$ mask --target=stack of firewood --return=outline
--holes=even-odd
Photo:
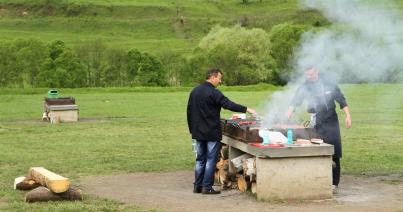
[[[215,179],[216,183],[221,186],[221,189],[234,189],[238,188],[241,192],[250,191],[254,194],[256,193],[256,158],[248,154],[244,154],[230,160],[228,158],[228,146],[223,145],[220,152],[220,156],[216,166]]]
[[[25,199],[26,202],[50,201],[71,200],[69,201],[79,200],[83,200],[83,195],[81,189],[74,187],[70,186],[70,182],[68,178],[63,177],[46,169],[42,167],[34,167],[30,168],[27,176],[21,177],[16,178],[14,184],[14,189],[23,190],[31,190],[26,194]]]

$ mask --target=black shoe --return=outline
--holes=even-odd
[[[217,191],[212,188],[208,188],[207,190],[207,188],[203,188],[201,192],[203,194],[220,194],[221,192],[222,191]]]
[[[202,191],[202,187],[200,187],[194,186],[193,193],[201,193]]]

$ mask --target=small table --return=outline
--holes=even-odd
[[[245,153],[247,153],[256,157],[256,168],[257,198],[260,200],[276,200],[299,199],[303,200],[310,199],[327,199],[332,198],[332,156],[334,152],[333,146],[325,143],[319,145],[315,144],[304,146],[292,145],[281,148],[259,148],[227,136],[223,135],[222,143],[228,145],[229,149],[229,160],[237,157]],[[229,172],[234,172],[232,166],[230,162]]]

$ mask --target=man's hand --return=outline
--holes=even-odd
[[[345,121],[346,127],[347,129],[351,128],[352,123],[350,115],[346,115]]]
[[[256,117],[257,115],[256,111],[254,109],[248,108],[247,109],[247,113],[249,113],[252,117]]]
[[[352,123],[350,114],[348,106],[346,106],[341,110],[343,110],[346,116],[345,121],[346,127],[347,129],[351,128]]]

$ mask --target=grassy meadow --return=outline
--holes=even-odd
[[[80,108],[80,123],[64,123],[56,125],[40,122],[44,92],[38,88],[30,91],[20,90],[3,90],[0,94],[2,101],[0,108],[0,210],[31,211],[47,211],[62,210],[91,211],[142,210],[142,209],[88,196],[82,203],[70,202],[27,204],[23,202],[25,192],[12,190],[13,179],[26,174],[30,166],[42,166],[68,177],[72,180],[73,184],[80,185],[80,176],[136,172],[155,172],[193,169],[194,160],[186,122],[186,105],[190,88],[165,90],[161,88],[135,89],[130,88],[98,89],[70,89],[60,90],[61,96],[74,96]],[[340,115],[344,153],[342,164],[342,174],[388,175],[393,174],[403,174],[403,96],[401,92],[403,85],[347,85],[341,86],[349,102],[354,127],[346,131],[343,127],[342,115]],[[258,109],[261,114],[261,110],[273,92],[282,89],[269,86],[260,85],[247,87],[223,87],[224,93],[233,100]],[[222,117],[228,117],[232,113],[223,110]]]
[[[71,179],[74,184],[80,186],[80,180],[82,176],[122,173],[145,172],[160,172],[193,169],[194,161],[186,120],[186,103],[191,88],[185,87],[158,88],[154,87],[138,87],[134,88],[101,88],[59,89],[61,96],[74,96],[80,108],[80,122],[53,125],[41,122],[43,98],[48,89],[0,89],[0,211],[138,211],[149,210],[119,203],[110,200],[86,196],[83,202],[24,203],[25,192],[12,190],[14,178],[26,175],[29,167],[43,166]],[[268,31],[275,25],[288,22],[322,26],[329,24],[319,12],[301,9],[298,5],[298,0],[253,0],[248,4],[242,4],[240,0],[49,0],[0,0],[0,39],[5,40],[36,38],[45,41],[61,40],[72,46],[92,40],[99,40],[109,47],[125,49],[133,49],[158,54],[168,50],[189,55],[214,25],[230,26],[241,24],[249,28],[258,27]],[[342,174],[379,175],[403,174],[403,84],[361,84],[341,86],[350,106],[353,123],[352,129],[345,130],[342,112],[340,118],[343,146]],[[257,109],[259,113],[265,113],[262,109],[273,93],[284,88],[267,85],[254,85],[252,86],[226,87],[219,88],[232,100]],[[403,10],[403,0],[384,1],[396,3],[398,9]],[[222,117],[229,117],[232,112],[222,111]],[[380,3],[373,0],[362,1]],[[179,21],[183,16],[184,24]]]
[[[100,40],[110,47],[128,49],[133,48],[157,54],[163,51],[174,51],[180,53],[189,53],[196,47],[200,39],[206,35],[212,27],[218,24],[225,26],[232,26],[237,23],[242,23],[246,26],[253,27],[259,27],[269,30],[273,25],[285,22],[302,23],[312,23],[323,18],[318,12],[304,11],[299,8],[296,0],[279,1],[275,0],[267,0],[262,3],[255,2],[245,5],[236,0],[216,1],[192,0],[187,1],[175,0],[170,1],[160,0],[147,1],[143,0],[138,1],[120,0],[94,0],[88,1],[80,0],[58,1],[51,1],[50,6],[46,6],[46,1],[22,0],[0,0],[0,27],[0,39],[9,40],[20,38],[34,38],[46,41],[53,40],[61,40],[70,45],[78,44],[91,40]],[[182,16],[185,24],[179,23]]]

